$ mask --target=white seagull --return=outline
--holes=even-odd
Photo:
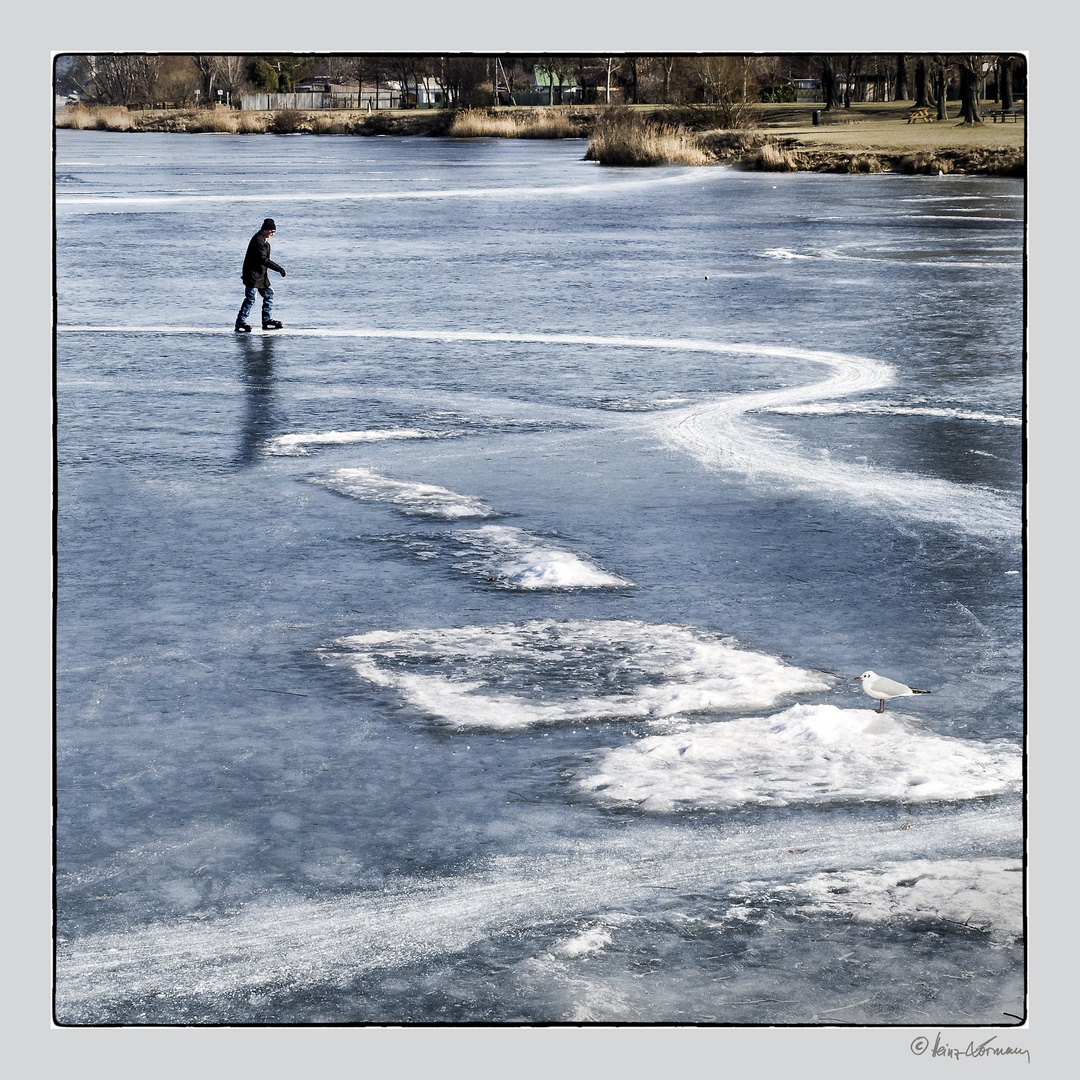
[[[894,697],[918,694],[927,694],[931,691],[912,688],[894,680],[878,675],[872,671],[866,671],[853,681],[862,680],[862,688],[865,694],[879,700],[879,705],[875,712],[884,713],[885,701]]]

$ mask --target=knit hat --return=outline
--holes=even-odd
[[[262,230],[267,230],[276,231],[276,224],[272,218],[268,218],[263,221]]]

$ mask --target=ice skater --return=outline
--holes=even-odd
[[[242,281],[245,286],[245,298],[239,311],[234,329],[238,332],[249,332],[253,329],[246,321],[255,301],[256,291],[262,296],[262,330],[282,329],[282,323],[271,318],[274,293],[268,279],[268,270],[274,270],[284,278],[287,274],[283,267],[271,260],[269,238],[276,233],[276,225],[273,219],[266,218],[260,230],[250,239],[242,269]]]

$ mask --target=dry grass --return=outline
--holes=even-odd
[[[593,160],[606,165],[629,166],[653,166],[663,164],[703,165],[713,160],[702,147],[697,137],[686,133],[680,126],[654,123],[640,114],[621,109],[614,109],[597,119],[585,156],[586,160]]]
[[[349,134],[352,130],[352,126],[344,120],[340,114],[329,113],[318,113],[309,117],[308,128],[313,134],[322,135],[338,135]]]
[[[931,151],[944,148],[959,149],[986,149],[1023,148],[1025,128],[1024,123],[965,125],[955,120],[910,125],[904,120],[892,120],[869,120],[842,125],[787,129],[783,133],[795,136],[805,145],[858,151],[905,152]]]
[[[473,109],[467,109],[455,115],[449,130],[449,136],[457,138],[475,138],[482,137],[513,138],[517,136],[517,125],[512,114],[494,114],[488,111]]]
[[[582,124],[574,115],[564,110],[535,109],[518,120],[518,137],[523,138],[550,139],[579,138],[586,134]]]
[[[765,142],[747,161],[747,166],[764,171],[796,171],[800,168],[798,156],[791,151],[772,142]]]
[[[116,106],[79,106],[62,109],[56,116],[56,126],[84,130],[135,131],[158,131],[192,133],[261,133],[266,131],[273,118],[272,114],[247,112],[224,108],[132,111]]]
[[[215,133],[237,133],[240,127],[239,114],[228,109],[207,109],[193,111],[184,118],[186,126],[182,129],[188,132]]]
[[[523,138],[556,139],[581,137],[584,133],[581,120],[565,110],[553,109],[531,108],[526,111],[516,112],[495,112],[491,110],[467,109],[454,115],[448,134],[456,138]]]
[[[241,111],[238,115],[238,134],[257,134],[267,132],[270,122],[271,114],[263,112]]]
[[[72,107],[66,107],[57,114],[55,126],[85,130],[101,130],[124,131],[135,130],[133,115],[126,108],[118,106],[90,106],[77,105]]]

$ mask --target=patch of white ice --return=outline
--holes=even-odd
[[[592,771],[577,781],[578,789],[606,805],[632,805],[659,812],[693,809],[725,809],[749,805],[776,807],[800,804],[865,803],[920,803],[962,800],[1006,794],[1020,790],[1022,754],[1017,746],[1003,740],[984,742],[938,735],[907,725],[899,715],[881,717],[864,709],[845,709],[824,705],[796,705],[775,715],[696,724],[674,734],[655,735],[602,753]]]
[[[791,694],[824,692],[829,685],[822,675],[789,665],[776,657],[740,648],[733,640],[707,631],[669,624],[650,624],[634,620],[533,621],[519,624],[371,632],[339,640],[336,654],[366,680],[395,689],[406,701],[442,721],[458,727],[522,728],[534,725],[619,718],[662,719],[685,713],[767,708]]]

